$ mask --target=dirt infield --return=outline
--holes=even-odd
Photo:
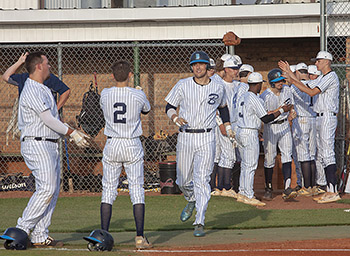
[[[256,255],[263,256],[275,256],[279,255],[284,256],[305,255],[309,256],[314,255],[320,256],[337,255],[335,256],[350,255],[350,239],[334,239],[330,240],[315,240],[301,241],[269,242],[230,244],[220,244],[195,247],[183,247],[171,248],[147,251],[142,252],[143,255],[172,256],[202,255],[206,255],[227,256],[225,255],[246,256]]]

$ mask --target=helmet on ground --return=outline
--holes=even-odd
[[[210,59],[208,55],[205,52],[201,51],[197,51],[193,53],[190,58],[190,66],[196,63],[206,63],[207,65],[207,69],[209,69],[210,65]],[[192,71],[192,67],[191,66],[191,71]]]
[[[269,71],[268,76],[268,80],[271,86],[272,87],[276,86],[274,85],[275,83],[286,79],[286,78],[282,76],[282,70],[278,68],[276,68]]]
[[[89,242],[87,248],[91,251],[111,251],[113,247],[114,243],[114,240],[110,233],[104,230],[98,229],[92,231],[89,236],[82,237]]]
[[[13,227],[9,228],[8,228],[0,238],[6,240],[4,244],[4,247],[8,250],[26,250],[29,243],[29,241],[28,234],[23,230],[18,228]]]

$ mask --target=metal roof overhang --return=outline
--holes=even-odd
[[[224,6],[189,7],[134,8],[98,9],[43,10],[22,10],[0,11],[0,42],[56,42],[119,41],[205,39],[221,38],[228,31],[233,31],[242,38],[273,38],[296,37],[319,37],[319,23],[320,11],[318,2],[313,4],[292,4]]]

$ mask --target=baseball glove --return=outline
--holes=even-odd
[[[241,39],[234,33],[231,31],[229,32],[227,32],[223,37],[223,41],[226,46],[236,46],[240,44],[241,43]]]

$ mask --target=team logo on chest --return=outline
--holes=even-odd
[[[219,97],[219,95],[214,93],[210,93],[212,94],[209,94],[209,99],[208,104],[213,105],[217,102],[216,101]]]

